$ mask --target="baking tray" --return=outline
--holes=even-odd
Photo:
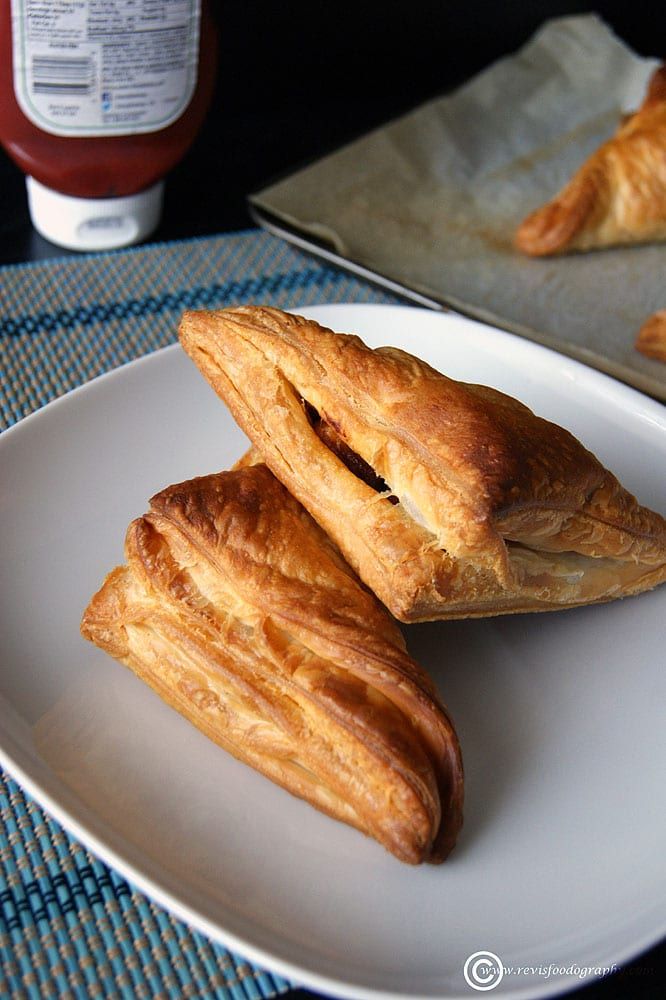
[[[257,224],[306,251],[387,288],[420,305],[459,312],[536,341],[605,372],[666,402],[666,364],[642,356],[634,347],[639,328],[653,312],[666,307],[666,245],[637,246],[538,259],[525,258],[513,247],[513,234],[527,213],[554,195],[588,155],[613,134],[622,115],[638,107],[657,62],[634,54],[596,14],[549,20],[519,52],[492,65],[454,93],[437,98],[248,197],[249,209]]]

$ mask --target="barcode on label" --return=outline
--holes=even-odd
[[[38,55],[34,55],[32,62],[32,89],[34,94],[59,94],[84,95],[91,93],[92,83],[92,60],[88,57],[66,57]]]

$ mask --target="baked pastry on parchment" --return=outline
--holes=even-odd
[[[231,309],[185,313],[180,326],[180,342],[231,411],[268,466],[332,538],[359,575],[396,617],[406,622],[562,609],[637,593],[666,580],[666,520],[640,505],[583,445],[564,429],[535,415],[519,401],[491,388],[454,381],[403,351],[387,347],[371,350],[356,336],[333,333],[314,322],[275,309],[247,306]]]
[[[528,255],[541,256],[576,251],[584,251],[608,247],[666,240],[666,64],[653,73],[643,104],[638,111],[625,119],[613,137],[599,148],[579,169],[570,181],[554,199],[530,214],[518,228],[515,239],[517,248]]]
[[[82,635],[127,665],[170,704],[215,742],[312,805],[372,836],[403,862],[441,862],[453,847],[462,821],[463,775],[457,736],[429,678],[407,654],[400,630],[381,605],[365,590],[320,528],[262,464],[172,485],[151,499],[150,512],[131,523],[126,536],[126,564],[112,571],[84,613]]]
[[[645,356],[657,361],[666,362],[666,309],[656,311],[641,326],[635,342],[636,349]]]

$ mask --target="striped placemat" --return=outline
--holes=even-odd
[[[48,262],[0,267],[0,429],[4,429],[51,400],[103,372],[175,341],[178,318],[184,309],[257,302],[293,309],[323,302],[392,302],[396,298],[347,274],[317,262],[263,231],[249,230],[233,234],[143,247],[123,252],[60,258]],[[59,998],[133,997],[140,998],[259,998],[283,993],[292,985],[210,941],[156,905],[73,840],[7,774],[0,775],[0,997]]]

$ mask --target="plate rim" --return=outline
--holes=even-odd
[[[436,309],[417,304],[385,302],[319,302],[283,310],[296,315],[312,316],[316,321],[318,312],[334,309],[343,312],[349,310],[375,311],[379,310],[411,312],[445,321],[452,319],[511,344],[520,352],[541,358],[547,357],[561,365],[562,369],[587,380],[598,393],[614,395],[633,404],[632,411],[639,416],[654,416],[666,427],[666,403],[578,359],[562,353],[553,348],[525,338],[518,334],[451,309]],[[116,377],[128,369],[140,366],[164,355],[183,352],[177,340],[101,372],[48,401],[0,431],[0,444],[20,427],[76,396],[85,393],[100,382]]]

